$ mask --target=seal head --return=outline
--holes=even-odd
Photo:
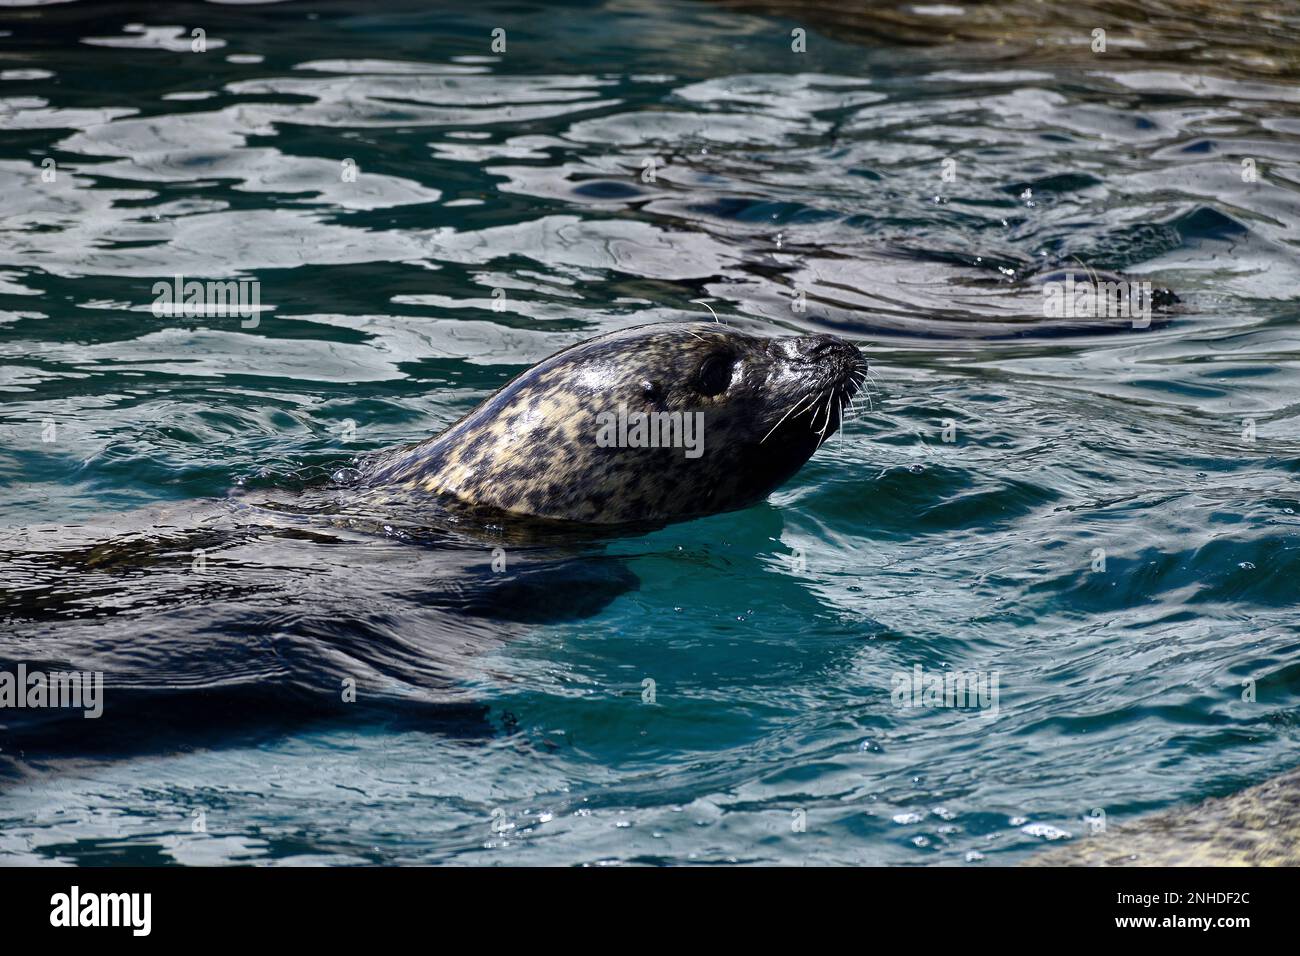
[[[865,374],[866,362],[857,348],[829,334],[766,338],[707,323],[666,323],[625,329],[577,343],[525,371],[439,436],[377,458],[364,471],[365,485],[436,495],[509,513],[596,524],[661,523],[742,508],[758,502],[790,478],[842,422],[843,413]]]

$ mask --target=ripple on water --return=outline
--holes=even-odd
[[[83,28],[79,4],[42,7],[12,29],[0,80],[0,434],[0,561],[28,584],[27,611],[62,607],[77,647],[109,656],[125,685],[164,648],[176,651],[175,693],[223,694],[226,711],[162,745],[63,747],[53,775],[16,766],[0,742],[0,855],[13,862],[954,863],[1004,862],[1086,833],[1098,810],[1117,820],[1284,770],[1295,754],[1297,518],[1297,155],[1295,17],[1280,13],[1268,32],[1151,10],[1099,60],[1086,42],[1098,13],[1089,3],[1003,3],[968,18],[943,5],[806,5],[808,53],[792,54],[788,24],[754,3],[584,7],[580,20],[495,7],[429,11],[416,2],[314,21],[285,8],[211,9],[207,57],[190,52],[191,28],[109,13]],[[430,435],[538,358],[596,332],[704,312],[700,298],[737,327],[833,330],[863,345],[876,376],[870,402],[770,504],[613,543],[603,557],[507,548],[524,585],[497,593],[485,549],[420,546],[411,521],[341,509],[356,455]],[[1182,301],[1147,327],[1043,324],[1041,282],[1071,267],[1115,270],[1174,289]],[[260,321],[153,316],[153,281],[176,276],[261,280]],[[896,706],[890,691],[916,669],[998,675],[998,711]],[[267,727],[261,717],[313,698],[309,679],[337,668],[369,674],[373,711]],[[217,521],[206,502],[237,487],[293,532],[251,539],[183,537]],[[57,551],[99,528],[119,534],[67,592],[24,547]],[[150,508],[166,505],[163,571],[146,576]],[[433,670],[473,707],[432,714]],[[202,546],[214,571],[195,591],[189,564]],[[490,29],[505,26],[510,52],[489,56]],[[105,563],[130,571],[117,591],[104,584]],[[67,32],[66,44],[39,39],[42,24]],[[28,636],[57,638],[49,618]]]

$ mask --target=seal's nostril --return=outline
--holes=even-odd
[[[797,357],[807,360],[818,360],[845,348],[847,344],[832,336],[824,334],[812,334],[795,338],[792,343],[792,351]]]
[[[857,347],[834,335],[818,333],[804,335],[777,340],[780,353],[790,360],[798,363],[821,364],[832,361],[853,363],[861,360],[861,352]]]
[[[829,335],[819,335],[811,337],[812,341],[806,354],[810,360],[822,361],[835,358],[844,359],[854,358],[860,355],[859,350],[854,346],[837,337]]]

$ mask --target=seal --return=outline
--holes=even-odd
[[[383,454],[361,466],[364,489],[434,496],[513,515],[600,525],[665,523],[743,508],[756,503],[788,480],[837,429],[868,371],[860,349],[832,335],[816,334],[770,338],[743,333],[718,323],[663,323],[629,328],[592,338],[560,351],[519,375],[442,433],[423,442]]]
[[[758,337],[717,324],[667,323],[618,331],[579,343],[525,371],[436,438],[363,460],[360,477],[302,489],[251,490],[227,500],[169,503],[96,523],[0,532],[0,672],[71,671],[106,674],[105,713],[115,732],[90,738],[110,748],[143,752],[212,732],[221,721],[244,727],[359,711],[486,732],[477,689],[493,677],[487,652],[543,622],[584,619],[640,584],[621,556],[604,552],[606,530],[640,522],[660,523],[747,506],[787,480],[840,425],[867,370],[859,349],[828,335]],[[88,746],[81,709],[0,709],[0,782],[11,754],[78,754]],[[352,701],[340,693],[348,685],[362,690]],[[520,515],[571,522],[539,524]]]

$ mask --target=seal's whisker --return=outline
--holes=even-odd
[[[869,385],[864,383],[864,389],[855,397],[855,401],[859,398],[866,403],[867,412],[874,410],[874,398]]]
[[[820,403],[823,393],[819,391],[815,394],[811,408],[812,412],[810,416],[809,426],[811,431],[815,431],[815,423],[817,415],[817,411],[816,410]]]
[[[817,433],[819,440],[819,446],[825,440],[829,426],[831,407],[834,397],[834,388],[827,391],[826,413],[824,423],[822,427]],[[815,425],[815,416],[810,424]]]
[[[822,396],[822,392],[818,392],[814,401],[814,410],[810,418],[810,424],[809,422],[810,431],[816,431],[816,423],[817,413],[816,409],[820,404]]]
[[[764,437],[759,444],[763,444],[791,414],[809,398],[809,396],[805,396],[800,399],[790,408]]]
[[[718,316],[717,314],[708,303],[708,301],[704,299],[700,299],[696,300],[689,300],[694,304],[703,304],[713,315],[715,322],[722,324],[725,328],[727,326]]]
[[[862,411],[860,402],[865,401],[870,402],[870,397],[869,393],[864,394],[862,391],[856,391],[850,396],[846,396],[847,400],[848,414],[845,420],[851,420],[857,418]]]
[[[871,386],[874,384],[879,388],[879,384],[872,373],[870,367],[865,367],[859,370],[862,377],[860,383],[863,390],[862,394],[868,406],[868,411],[874,410],[875,401]]]
[[[853,398],[852,388],[856,387],[856,383],[852,374],[849,381],[840,386],[837,393],[840,403],[842,416],[846,402],[851,413],[853,408],[852,404]],[[841,417],[841,426],[846,419]]]

